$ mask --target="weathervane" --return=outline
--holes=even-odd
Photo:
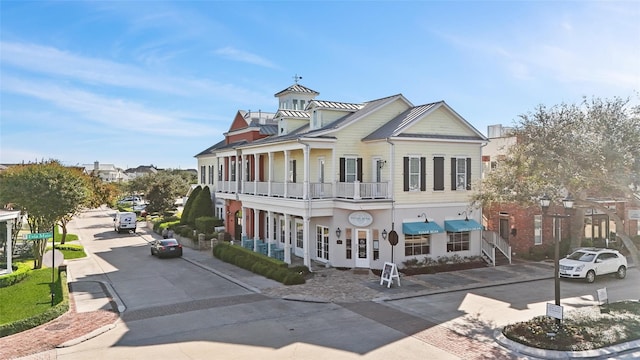
[[[298,81],[302,79],[302,76],[298,76],[296,73],[293,78],[296,84],[298,83]]]

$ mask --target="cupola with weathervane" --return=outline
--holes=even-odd
[[[317,97],[319,93],[300,84],[297,82],[303,78],[295,74],[294,79],[295,83],[274,95],[279,101],[278,111],[276,115],[276,119],[278,123],[278,135],[284,135],[293,131],[301,127],[309,124],[310,114],[305,110],[310,101]]]

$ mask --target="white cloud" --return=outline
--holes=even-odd
[[[51,47],[32,44],[5,42],[0,42],[2,53],[0,60],[3,66],[3,75],[9,73],[8,69],[4,69],[5,65],[38,74],[82,82],[86,84],[152,91],[185,97],[216,97],[236,102],[244,101],[248,98],[259,99],[259,101],[268,101],[265,96],[232,84],[217,83],[205,78],[189,78],[169,76],[139,67],[96,58],[85,57]],[[151,61],[150,58],[144,61]]]
[[[472,35],[449,33],[439,35],[460,49],[473,54],[476,59],[483,55],[496,64],[503,64],[509,75],[518,80],[536,80],[558,82],[570,87],[588,89],[588,92],[605,88],[626,91],[640,88],[640,40],[640,23],[630,20],[640,15],[640,8],[627,8],[626,13],[618,4],[609,8],[603,3],[586,3],[583,7],[577,4],[566,11],[542,12],[533,14],[546,17],[523,18],[518,24],[520,28],[504,28],[500,33],[492,34],[481,33]],[[535,26],[535,31],[529,30]]]
[[[12,77],[3,76],[2,91],[33,97],[49,103],[59,108],[78,114],[84,119],[90,120],[100,125],[106,131],[120,131],[124,129],[142,134],[155,135],[188,136],[201,136],[207,133],[214,133],[211,127],[199,125],[188,121],[188,115],[179,113],[165,112],[158,109],[152,110],[146,108],[140,104],[120,98],[111,98],[99,95],[83,90],[51,84],[46,82],[24,80]]]
[[[236,61],[244,62],[269,68],[277,68],[277,66],[268,60],[258,55],[240,50],[236,49],[232,47],[223,47],[225,48],[216,49],[214,53],[223,57]]]

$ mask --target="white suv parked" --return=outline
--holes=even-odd
[[[597,275],[614,274],[621,279],[626,278],[627,262],[625,257],[616,250],[604,248],[583,248],[575,251],[563,259],[559,260],[559,276],[567,278],[583,278],[590,283],[594,282]]]

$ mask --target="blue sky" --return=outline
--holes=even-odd
[[[637,104],[640,87],[640,1],[444,1],[345,1],[341,2],[289,1],[173,1],[0,1],[0,163],[57,159],[68,165],[87,164],[98,161],[124,168],[153,164],[162,168],[197,168],[196,154],[222,139],[238,109],[275,112],[278,100],[273,95],[292,84],[295,73],[303,77],[300,83],[320,93],[319,99],[357,103],[401,93],[415,105],[443,100],[485,135],[488,124],[512,125],[517,116],[533,110],[538,104],[578,103],[584,97],[629,97]]]

